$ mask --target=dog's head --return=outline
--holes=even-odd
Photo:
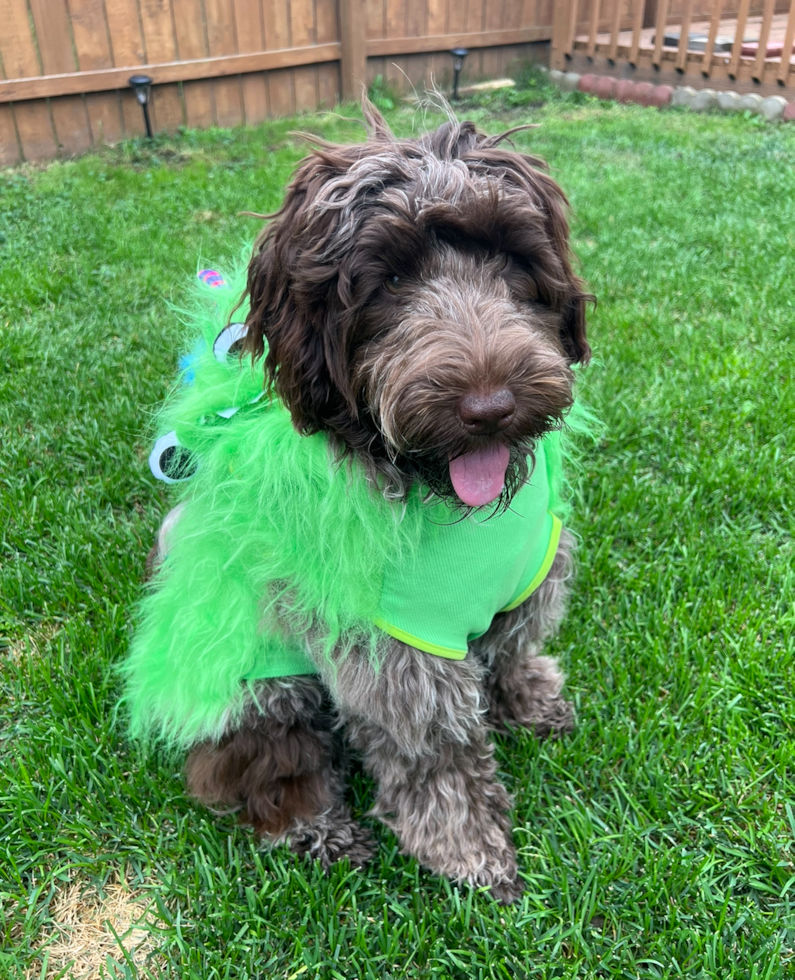
[[[510,495],[526,478],[526,458],[536,438],[558,424],[572,400],[572,363],[588,361],[584,311],[589,298],[572,269],[565,196],[537,159],[506,148],[503,136],[487,137],[469,123],[447,122],[421,139],[396,139],[375,110],[367,109],[370,137],[363,145],[319,145],[298,168],[282,206],[259,240],[248,273],[247,349],[255,358],[265,352],[265,378],[288,408],[299,432],[326,431],[341,449],[357,455],[386,488],[404,494],[415,480],[442,496],[474,507]]]

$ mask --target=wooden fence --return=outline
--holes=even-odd
[[[362,86],[379,74],[400,88],[449,78],[451,66],[449,48],[462,45],[472,50],[465,69],[468,78],[502,74],[510,61],[530,57],[532,42],[547,41],[552,37],[553,0],[0,0],[0,165],[75,155],[102,141],[112,142],[143,132],[142,112],[127,84],[130,75],[144,73],[154,78],[151,112],[155,130],[173,130],[180,126],[230,126],[334,104],[340,97],[357,98]]]
[[[604,0],[556,0],[551,57],[552,68],[623,75],[645,80],[740,91],[757,91],[763,95],[786,93],[795,87],[795,0]]]

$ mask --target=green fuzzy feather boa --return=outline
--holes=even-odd
[[[324,435],[300,436],[280,402],[262,395],[262,369],[232,357],[219,364],[212,351],[213,340],[230,320],[244,321],[246,308],[234,309],[243,291],[243,277],[236,275],[222,288],[199,287],[194,308],[190,312],[191,340],[199,333],[205,343],[191,365],[195,380],[179,387],[158,419],[160,431],[176,430],[179,441],[199,460],[196,476],[175,488],[185,508],[169,539],[169,552],[140,605],[140,623],[123,669],[126,682],[125,700],[134,736],[155,738],[174,748],[185,748],[200,740],[219,737],[244,709],[247,677],[275,675],[268,667],[303,656],[296,638],[311,622],[329,649],[359,643],[376,656],[381,634],[372,623],[387,562],[405,561],[421,534],[425,508],[417,491],[404,503],[389,502],[373,489],[356,463],[335,461]],[[553,476],[551,509],[563,518],[561,434],[551,433],[545,442]],[[272,611],[278,598],[281,619],[287,609],[292,638],[282,636]],[[234,406],[240,409],[228,420],[216,413]]]

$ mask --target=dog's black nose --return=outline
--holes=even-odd
[[[467,430],[474,434],[485,434],[492,433],[505,429],[512,421],[516,406],[514,395],[507,389],[502,389],[496,392],[483,394],[468,394],[459,399],[456,408],[458,414]]]

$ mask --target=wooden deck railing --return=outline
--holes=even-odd
[[[636,79],[773,94],[795,87],[795,63],[792,56],[795,43],[795,0],[605,0],[557,0],[553,28],[551,66],[558,69],[630,75]]]

